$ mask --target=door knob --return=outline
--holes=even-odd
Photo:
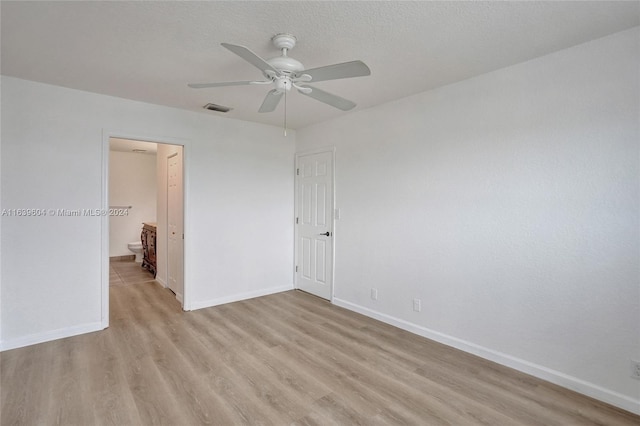
[[[324,236],[329,236],[331,235],[330,232],[326,231],[328,232],[324,233],[319,234],[319,235]]]

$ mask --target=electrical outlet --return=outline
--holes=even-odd
[[[420,312],[421,310],[421,300],[419,299],[413,299],[413,310],[416,312]]]
[[[373,288],[371,288],[371,299],[374,300],[378,300],[378,293],[377,289]]]
[[[632,360],[631,361],[631,366],[632,372],[631,376],[636,379],[639,379],[640,381],[640,361]]]

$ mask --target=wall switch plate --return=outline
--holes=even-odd
[[[635,360],[631,360],[631,376],[636,379],[640,380],[640,361]]]
[[[377,289],[373,288],[371,288],[371,299],[374,300],[378,300],[378,293]]]
[[[421,300],[419,299],[413,299],[413,310],[416,312],[420,312],[421,310]]]
[[[337,208],[334,211],[334,216],[335,220],[340,220],[341,218],[341,209]]]

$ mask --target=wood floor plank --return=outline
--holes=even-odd
[[[0,425],[43,424],[47,419],[50,396],[49,392],[51,379],[50,371],[52,356],[54,349],[54,344],[41,344],[2,353],[0,374],[2,375],[2,381],[0,385],[1,402],[0,417]],[[21,386],[22,383],[37,383],[37,386]],[[33,409],[32,403],[42,408],[38,410]]]
[[[122,282],[110,289],[110,328],[103,331],[0,353],[0,424],[5,425],[63,424],[68,425],[283,425],[403,425],[640,425],[640,417],[560,387],[382,323],[296,290],[185,313],[173,294],[154,281],[132,283],[125,281],[147,279],[133,265],[120,265]]]
[[[131,425],[142,424],[135,405],[135,401],[125,380],[123,358],[119,356],[117,348],[118,344],[114,339],[114,334],[111,329],[100,333],[92,333],[92,339],[87,346],[88,350],[87,355],[89,363],[89,399],[92,403],[95,420],[95,424],[102,425]]]
[[[367,418],[373,414],[385,417],[392,423],[419,424],[425,422],[432,424],[441,424],[435,405],[417,404],[410,394],[414,391],[409,387],[405,388],[400,384],[393,382],[390,377],[382,377],[375,370],[366,368],[356,359],[337,351],[332,341],[325,342],[321,339],[310,337],[308,331],[293,331],[295,344],[281,348],[287,351],[285,357],[294,361],[303,361],[297,368],[310,370],[318,380],[326,381],[326,385],[336,391],[340,390],[339,394],[349,401],[351,407],[360,413],[363,418]],[[295,328],[302,328],[299,323]],[[424,398],[431,398],[428,394]]]
[[[217,395],[210,395],[208,388],[191,365],[171,339],[169,329],[165,324],[153,324],[147,331],[154,337],[154,341],[159,342],[153,347],[152,356],[154,364],[167,388],[168,393],[173,395],[173,403],[181,407],[182,421],[191,424],[215,424],[222,420],[230,423],[231,419]],[[193,345],[186,339],[181,339],[182,343],[186,345]]]
[[[54,357],[50,372],[53,376],[55,385],[49,389],[54,399],[49,405],[49,423],[57,425],[83,425],[96,423],[93,410],[87,408],[93,405],[88,398],[90,385],[88,380],[89,374],[89,360],[86,354],[90,345],[88,335],[83,335],[72,338],[66,338],[55,342],[54,351],[59,355]]]

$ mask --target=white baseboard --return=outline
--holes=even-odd
[[[290,285],[274,287],[249,292],[245,292],[214,299],[202,301],[192,301],[190,306],[191,310],[195,310],[219,305],[268,295],[291,290],[295,289],[291,283]]]
[[[160,278],[156,276],[155,279],[155,281],[162,285],[165,288],[169,287],[168,286],[166,282]]]
[[[418,325],[335,297],[332,302],[336,305],[397,327],[404,330],[478,356],[572,390],[623,409],[636,414],[640,414],[640,401],[619,393],[551,369],[460,339]]]
[[[99,331],[104,329],[102,322],[97,322],[60,329],[30,335],[22,337],[16,339],[4,340],[0,342],[0,351],[14,349],[36,344],[92,332]]]
[[[41,343],[105,329],[102,322],[92,323],[25,336],[16,339],[0,340],[0,352],[3,351]],[[283,286],[273,287],[256,291],[240,293],[220,298],[192,303],[191,309],[194,310],[253,298],[295,289],[292,284]],[[182,304],[182,295],[176,297]],[[164,283],[159,282],[162,286]]]

